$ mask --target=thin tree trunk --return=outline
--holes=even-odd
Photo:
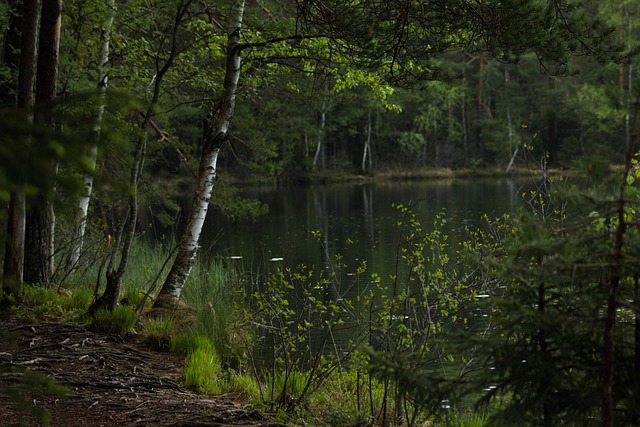
[[[240,34],[244,12],[244,0],[236,0],[228,30],[227,55],[222,97],[217,114],[211,121],[207,120],[204,125],[203,140],[203,147],[193,201],[186,227],[181,239],[176,257],[169,273],[154,304],[154,308],[173,308],[177,307],[183,288],[189,276],[197,255],[199,239],[207,213],[216,175],[218,154],[221,148],[227,141],[229,128],[234,114],[236,94],[241,71],[241,55]]]
[[[477,156],[480,160],[484,160],[484,142],[481,121],[485,117],[484,98],[484,73],[486,56],[486,52],[482,51],[479,56],[479,75],[477,91],[477,111],[478,123],[475,125]]]
[[[478,57],[479,61],[479,76],[477,88],[477,109],[479,117],[483,118],[484,104],[483,94],[484,84],[484,73],[486,53],[483,50]]]
[[[364,173],[368,172],[366,171],[371,169],[372,162],[371,157],[371,144],[372,126],[372,122],[371,111],[368,115],[367,134],[364,145],[361,168],[363,174]]]
[[[320,120],[320,126],[318,132],[318,136],[316,148],[312,166],[312,170],[316,171],[317,164],[319,160],[324,171],[326,165],[325,164],[324,146],[324,142],[326,122],[326,101],[323,100],[321,113]]]
[[[512,168],[519,150],[519,145],[516,146],[514,151],[512,147],[513,143],[513,129],[511,113],[509,100],[508,93],[508,83],[510,79],[510,75],[508,69],[505,68],[504,72],[505,84],[505,98],[507,105],[507,129],[508,143],[509,151],[513,150],[510,160],[505,171],[506,174],[509,174],[511,169]]]
[[[631,63],[627,64],[628,71],[627,78],[626,92],[625,94],[624,69],[624,64],[620,63],[620,73],[621,99],[625,100],[625,116],[624,120],[625,124],[625,137],[627,145],[630,144],[631,135],[630,124],[630,116],[632,93],[632,72],[633,66]],[[628,33],[631,34],[633,22],[631,17],[626,11],[625,2],[621,0],[621,42],[624,42],[624,31],[625,19],[628,26]],[[627,45],[630,50],[631,48],[631,37],[627,37]]]
[[[75,271],[78,265],[83,246],[84,237],[86,228],[88,209],[92,193],[94,172],[95,173],[98,151],[98,145],[96,141],[92,141],[88,151],[89,163],[89,169],[85,174],[83,180],[83,192],[80,197],[76,214],[76,218],[74,234],[68,262],[68,267],[70,272]],[[108,81],[107,66],[109,59],[111,35],[116,5],[114,0],[108,0],[108,14],[103,29],[103,46],[101,58],[99,66],[100,80],[98,83],[99,101],[99,105],[93,130],[96,137],[101,133],[102,120],[105,108],[105,98]]]
[[[61,23],[61,0],[46,0],[42,5],[36,80],[36,123],[51,128],[56,127],[54,100],[56,96],[56,86],[58,71],[58,59]],[[53,254],[53,228],[54,220],[53,211],[50,200],[54,186],[54,182],[46,188],[41,188],[39,193],[30,200],[30,208],[27,213],[25,240],[25,253],[24,280],[28,283],[48,285],[52,274],[51,265]],[[35,142],[32,148],[38,150],[44,150],[49,141],[44,139]],[[57,162],[52,161],[46,174],[54,179]]]
[[[23,19],[22,24],[16,105],[19,114],[23,114],[25,121],[33,122],[33,89],[35,78],[35,66],[39,0],[24,0],[22,13]],[[7,236],[4,263],[4,290],[10,294],[20,294],[23,280],[26,219],[26,204],[24,192],[18,191],[11,194],[8,209]],[[24,147],[27,151],[30,143],[27,138]]]
[[[152,119],[154,109],[159,101],[163,79],[179,54],[177,41],[180,25],[193,1],[189,0],[178,4],[172,30],[170,52],[164,64],[158,70],[154,77],[153,94],[145,112],[140,127],[142,134],[137,143],[129,179],[130,193],[126,210],[127,214],[118,237],[116,247],[112,253],[106,273],[107,284],[103,295],[92,304],[88,311],[92,313],[101,308],[112,310],[116,307],[119,299],[123,278],[128,264],[131,247],[135,235],[138,207],[138,184],[143,172],[148,135],[147,131]],[[117,268],[115,268],[115,259],[119,249],[120,258]]]
[[[511,157],[507,167],[505,171],[506,174],[508,174],[513,166],[514,163],[516,158],[519,151],[519,144],[515,149]]]
[[[144,134],[138,139],[129,181],[131,194],[129,194],[126,218],[121,233],[121,238],[117,240],[122,241],[122,246],[120,250],[120,261],[117,268],[113,267],[114,263],[110,261],[110,265],[106,272],[106,287],[102,296],[91,305],[89,312],[91,313],[100,308],[105,308],[112,310],[116,307],[120,296],[123,278],[127,267],[132,243],[135,235],[135,228],[137,220],[138,194],[138,183],[144,167],[144,162],[146,150],[147,136],[146,128],[151,115],[147,115],[144,120],[141,126]],[[112,260],[115,260],[116,249],[112,254]]]
[[[11,193],[7,214],[7,234],[3,267],[3,291],[10,295],[20,295],[23,278],[25,229],[26,221],[26,204],[24,192],[18,192]]]
[[[603,353],[604,361],[602,383],[602,422],[604,427],[612,427],[616,424],[614,418],[615,412],[615,404],[613,392],[613,387],[615,368],[615,327],[617,322],[618,298],[619,288],[623,273],[622,269],[625,256],[623,251],[628,227],[626,216],[627,201],[626,197],[627,183],[627,178],[632,172],[632,163],[635,151],[635,138],[631,138],[627,147],[625,162],[625,174],[619,190],[616,212],[617,220],[614,248],[612,254],[611,271],[609,281],[606,285],[607,297],[605,312],[603,338],[604,336]]]

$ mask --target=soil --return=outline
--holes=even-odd
[[[18,411],[7,397],[6,387],[25,382],[21,374],[7,372],[7,368],[21,369],[25,367],[43,373],[70,391],[70,396],[50,395],[34,392],[23,395],[25,399],[48,412],[50,426],[180,426],[247,426],[284,427],[267,414],[262,413],[243,402],[239,396],[215,396],[199,394],[180,385],[180,373],[185,358],[177,354],[150,350],[142,337],[132,334],[125,337],[94,332],[82,326],[49,321],[43,323],[9,317],[0,315],[0,369],[0,400],[0,426],[41,425],[37,417],[27,411]]]

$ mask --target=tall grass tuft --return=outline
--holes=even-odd
[[[221,387],[222,369],[220,360],[214,350],[205,348],[198,348],[187,356],[183,372],[185,386],[194,387],[200,392],[211,394],[220,394],[223,392]]]
[[[176,322],[170,319],[158,318],[150,318],[148,319],[144,319],[142,323],[142,334],[145,336],[145,340],[150,347],[155,350],[159,350],[163,351],[170,350],[172,346],[172,336]]]
[[[139,319],[138,313],[133,309],[127,306],[118,306],[112,311],[105,309],[100,309],[95,312],[94,318],[91,327],[94,330],[124,336],[130,331],[131,331]]]
[[[93,297],[90,291],[86,289],[79,288],[74,291],[67,297],[63,301],[63,307],[68,310],[79,310],[86,311],[92,302]]]
[[[231,365],[237,350],[234,341],[234,307],[231,286],[237,279],[233,269],[222,261],[216,260],[209,262],[202,260],[195,266],[183,292],[184,301],[196,312],[195,327],[195,333],[206,337],[211,341],[216,352],[225,366]]]
[[[200,348],[207,348],[213,351],[213,346],[211,342],[207,337],[200,335],[192,333],[185,334],[179,334],[174,337],[172,341],[172,346],[171,350],[175,352],[186,356]]]

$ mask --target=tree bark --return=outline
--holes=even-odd
[[[36,86],[36,116],[35,120],[38,125],[55,128],[55,109],[53,103],[56,96],[56,86],[58,71],[58,59],[61,23],[61,0],[46,0],[42,5],[37,67]],[[53,232],[54,216],[49,194],[50,188],[41,188],[39,194],[30,199],[30,208],[27,213],[25,240],[24,282],[43,285],[48,285],[51,277],[51,263],[53,255]],[[33,142],[32,148],[36,150],[47,150],[48,138]],[[57,168],[57,162],[53,161],[49,166],[52,172]],[[55,177],[55,172],[47,174]]]
[[[79,199],[76,214],[74,234],[72,240],[72,245],[68,261],[68,269],[71,273],[77,269],[82,251],[87,219],[87,215],[93,188],[93,180],[97,162],[98,148],[96,141],[92,141],[88,150],[89,160],[89,170],[84,174],[83,181],[83,191]],[[103,44],[102,53],[99,66],[100,79],[98,83],[99,103],[96,119],[93,130],[96,137],[101,133],[102,121],[105,108],[105,98],[108,81],[107,65],[109,61],[111,35],[116,7],[115,0],[108,0],[107,9],[108,14],[103,29]]]
[[[216,116],[211,115],[213,121],[207,120],[204,125],[203,140],[203,145],[193,202],[185,230],[181,238],[176,258],[154,304],[154,309],[163,308],[173,308],[177,307],[183,288],[189,276],[197,255],[199,239],[207,213],[210,199],[216,176],[218,155],[222,146],[226,143],[231,122],[234,114],[236,94],[241,71],[241,55],[240,34],[244,12],[244,0],[236,0],[228,29],[227,53],[222,97]]]
[[[20,46],[20,53],[18,71],[18,80],[16,98],[16,105],[18,112],[23,114],[26,121],[33,122],[33,90],[35,75],[36,49],[39,0],[24,0],[22,12],[23,17]],[[7,237],[4,262],[4,289],[7,293],[17,295],[21,293],[21,287],[23,279],[26,215],[26,205],[24,192],[18,191],[11,194],[8,210]],[[29,141],[25,140],[25,149],[28,149]]]

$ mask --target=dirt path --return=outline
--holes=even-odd
[[[50,425],[63,427],[88,425],[95,426],[253,426],[271,427],[282,426],[232,396],[204,396],[185,389],[179,385],[183,357],[170,353],[149,351],[137,335],[124,340],[117,336],[92,332],[81,326],[56,323],[32,323],[3,317],[0,321],[0,362],[3,366],[18,365],[47,374],[58,383],[66,386],[72,393],[71,397],[49,396],[29,396],[36,405],[47,410],[51,416]],[[38,425],[37,419],[30,416],[20,416],[0,390],[0,426],[26,425]],[[4,383],[16,381],[19,376],[4,373]]]

